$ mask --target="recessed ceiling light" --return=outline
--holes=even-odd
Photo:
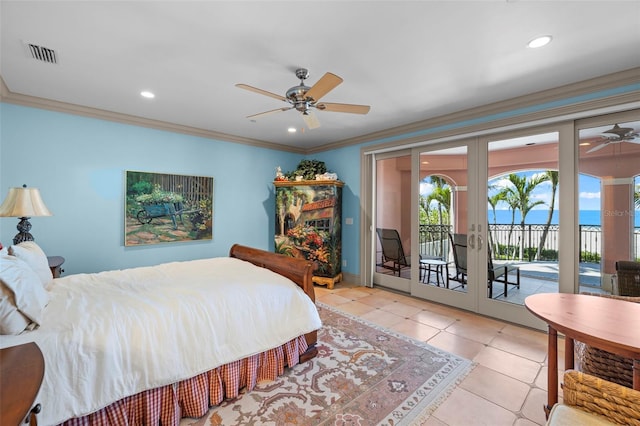
[[[293,127],[289,127],[288,130],[289,133],[296,133],[297,129]]]
[[[550,43],[552,39],[553,38],[549,35],[545,35],[543,36],[539,36],[528,42],[527,46],[530,48],[537,48],[542,47]]]
[[[149,91],[143,91],[139,94],[142,96],[146,98],[147,98],[151,99],[155,97],[154,93],[153,93]]]
[[[589,146],[591,145],[590,142],[582,142],[578,145],[581,146]]]

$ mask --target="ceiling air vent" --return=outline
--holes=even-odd
[[[55,50],[29,43],[28,47],[32,57],[37,60],[53,64],[57,63],[56,55]]]

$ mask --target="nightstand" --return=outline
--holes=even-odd
[[[49,256],[47,257],[49,266],[50,267],[53,278],[59,278],[64,271],[61,267],[61,265],[65,262],[65,258],[61,256]]]

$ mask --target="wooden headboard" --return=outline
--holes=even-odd
[[[287,256],[241,245],[235,244],[230,249],[229,256],[250,262],[258,266],[266,268],[271,270],[290,279],[300,286],[309,296],[315,303],[315,294],[312,279],[312,274],[315,266],[312,262],[302,259]]]
[[[250,262],[257,266],[269,269],[288,278],[300,286],[315,304],[315,294],[312,276],[315,267],[314,263],[303,259],[295,258],[250,247],[235,244],[230,248],[229,256]],[[299,358],[301,362],[314,357],[317,353],[317,349],[315,345],[317,341],[317,330],[305,335],[309,350]]]

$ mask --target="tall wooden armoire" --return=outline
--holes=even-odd
[[[276,205],[275,238],[275,251],[295,257],[304,258],[316,262],[317,267],[313,277],[313,282],[333,288],[334,284],[342,280],[341,237],[341,206],[343,181],[275,181]]]

